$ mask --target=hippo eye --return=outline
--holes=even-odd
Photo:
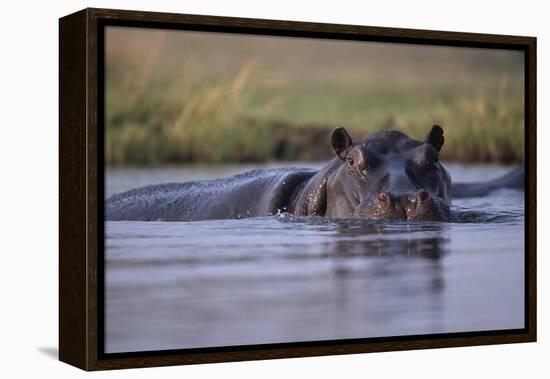
[[[416,165],[419,167],[424,168],[428,168],[432,167],[435,162],[436,161],[428,160],[416,160]]]
[[[351,166],[353,166],[355,162],[353,157],[349,156],[346,159],[348,164]]]

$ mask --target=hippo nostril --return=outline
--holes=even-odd
[[[417,192],[417,199],[422,202],[426,202],[426,201],[430,200],[431,196],[429,192],[424,190],[421,190]]]
[[[378,195],[379,200],[384,203],[388,203],[390,200],[390,199],[389,195],[383,192]]]

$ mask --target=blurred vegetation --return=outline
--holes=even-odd
[[[354,138],[363,138],[370,132],[383,129],[398,129],[420,140],[435,122],[444,127],[446,140],[442,153],[445,160],[515,162],[523,160],[524,105],[523,100],[523,61],[520,53],[491,50],[415,46],[250,36],[212,35],[190,32],[173,32],[112,28],[107,32],[106,109],[106,162],[110,165],[155,165],[202,162],[258,162],[270,160],[322,160],[332,157],[329,139],[331,129],[341,126],[348,128]]]

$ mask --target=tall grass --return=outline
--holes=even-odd
[[[262,60],[246,54],[228,69],[212,69],[212,59],[195,59],[199,64],[192,64],[192,50],[174,60],[177,64],[158,70],[165,57],[167,43],[164,38],[157,38],[146,51],[138,54],[120,45],[119,55],[110,55],[106,73],[106,162],[110,165],[153,165],[204,162],[257,162],[275,159],[296,160],[326,159],[332,156],[329,141],[331,128],[345,126],[357,140],[379,129],[398,129],[417,139],[421,139],[435,122],[444,127],[446,140],[442,157],[447,160],[517,162],[523,159],[524,104],[521,72],[501,70],[496,74],[462,68],[433,75],[426,71],[425,76],[386,75],[382,81],[376,76],[387,71],[384,65],[367,71],[362,68],[331,76],[322,71],[311,73],[293,63],[286,63],[285,69],[275,73]],[[415,68],[419,63],[412,59],[408,64]]]
[[[243,67],[235,76],[204,82],[194,82],[184,78],[168,83],[154,83],[145,91],[135,91],[131,82],[127,88],[115,87],[107,90],[107,118],[106,159],[109,164],[157,164],[190,162],[261,161],[270,158],[270,143],[264,143],[270,139],[269,117],[276,99],[271,99],[255,106],[253,117],[246,112],[261,89],[258,85],[251,84],[254,71],[253,63]],[[133,94],[129,101],[125,101],[127,92]]]

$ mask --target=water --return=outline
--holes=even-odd
[[[328,221],[318,218],[296,218],[288,214],[250,219],[189,222],[107,222],[105,257],[105,344],[106,352],[121,352],[340,339],[522,328],[524,323],[524,193],[519,191],[498,190],[489,197],[457,200],[453,204],[454,213],[463,215],[462,222],[446,223],[376,223],[360,221]],[[202,179],[234,174],[254,167],[236,166],[220,166],[145,170],[139,169],[117,169],[107,171],[107,195],[148,184]],[[497,166],[471,166],[447,165],[455,181],[485,180],[506,172],[510,168]]]

